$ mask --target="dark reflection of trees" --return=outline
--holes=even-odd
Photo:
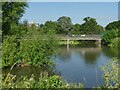
[[[85,52],[84,57],[86,63],[92,64],[96,63],[96,61],[99,56],[100,52]]]
[[[61,61],[66,62],[70,60],[71,56],[71,52],[66,50],[65,48],[64,50],[60,51],[57,55],[57,56]]]
[[[80,55],[83,59],[83,61],[84,59],[87,64],[92,64],[96,63],[97,59],[101,53],[101,48],[96,48],[92,47],[94,48],[83,48],[80,53]]]
[[[104,55],[111,58],[114,57],[118,57],[118,48],[114,48],[104,47],[102,49]],[[119,57],[119,59],[120,59],[120,58]]]
[[[32,67],[14,67],[12,71],[11,70],[11,74],[16,75],[16,78],[18,78],[22,76],[32,77],[31,76],[33,73],[35,77],[35,79],[39,79],[41,73],[45,71],[48,72],[49,75],[54,75],[55,74],[54,70],[55,72],[55,67],[36,67],[30,66]],[[10,73],[10,68],[6,68],[8,69],[3,69],[2,72],[4,75],[8,74],[9,71]]]

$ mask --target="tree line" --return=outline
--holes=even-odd
[[[37,40],[42,37],[38,35],[42,34],[46,34],[46,36],[56,33],[57,34],[101,34],[102,32],[103,41],[104,43],[109,44],[114,43],[111,45],[116,45],[116,42],[114,42],[120,35],[120,21],[111,22],[104,28],[98,24],[94,18],[88,17],[84,18],[84,23],[80,25],[81,24],[72,24],[70,17],[63,16],[58,19],[58,20],[54,22],[52,21],[48,21],[44,23],[46,24],[40,24],[37,28],[34,24],[30,26],[29,27],[27,21],[24,21],[24,23],[19,23],[19,19],[22,17],[25,12],[25,8],[29,7],[28,6],[26,2],[2,2],[2,20],[0,19],[2,22],[2,32],[0,30],[0,36],[2,34],[2,62],[2,68],[12,67],[12,69],[15,64],[26,64],[32,66],[41,67],[48,66],[52,68],[54,66],[54,62],[51,60],[51,56],[55,55],[56,51],[57,45],[54,40],[54,38],[50,36],[48,40],[47,41],[43,40]],[[30,79],[23,77],[18,79],[14,78],[17,77],[13,75],[12,76],[10,72],[5,76],[0,74],[0,78],[2,78],[2,82],[0,85],[4,88],[45,88],[49,89],[58,88],[83,88],[82,84],[76,85],[77,84],[71,85],[68,83],[61,80],[60,76],[57,75],[49,76],[45,74],[40,74],[40,80],[35,81],[35,80],[32,75]],[[104,76],[105,82],[105,86],[98,88],[108,88],[109,86],[114,88],[119,87],[118,80],[116,77],[118,70],[117,66],[115,61],[115,63],[107,67],[108,69],[104,68],[103,69],[105,72]],[[113,79],[111,80],[111,76],[115,76]],[[109,69],[110,66],[112,67],[110,71]],[[107,72],[112,71],[116,73]],[[38,39],[34,38],[35,35]],[[115,83],[114,85],[113,85],[114,81]],[[54,33],[50,33],[53,32],[55,32]]]
[[[103,32],[104,30],[104,29],[100,24],[99,26],[96,20],[96,19],[90,17],[86,17],[83,19],[84,23],[80,25],[81,24],[76,23],[78,24],[73,24],[71,18],[67,16],[62,16],[60,17],[59,17],[57,21],[53,21],[49,20],[51,21],[46,21],[45,24],[39,24],[39,30],[45,33],[51,31],[53,31],[57,34],[67,34],[65,35],[74,34],[99,34]],[[23,25],[24,24],[28,23],[28,21],[23,21]],[[35,26],[34,24],[31,26]]]
[[[119,36],[120,36],[120,20],[111,22],[107,25],[106,24],[105,29],[103,26],[99,25],[95,18],[89,17],[87,17],[83,18],[84,23],[80,24],[79,23],[73,24],[71,18],[67,16],[62,16],[57,19],[59,20],[53,21],[47,21],[43,24],[39,24],[36,28],[36,25],[33,23],[29,28],[28,23],[27,19],[22,22],[24,23],[20,23],[19,20],[23,15],[25,13],[25,9],[28,8],[28,4],[25,2],[21,2],[17,3],[13,2],[2,2],[2,35],[4,40],[4,36],[8,35],[12,35],[17,34],[20,36],[24,36],[22,35],[25,34],[29,31],[32,30],[33,32],[31,33],[35,33],[37,34],[38,32],[43,33],[53,32],[57,34],[67,34],[65,35],[74,34],[98,34],[102,36],[103,45],[104,44],[108,45],[112,42],[110,41]]]

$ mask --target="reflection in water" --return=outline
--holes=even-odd
[[[99,56],[101,52],[101,49],[99,48],[87,48],[89,49],[85,49],[85,54],[83,55],[85,62],[89,64],[93,64],[97,62],[96,61]]]
[[[116,55],[116,52],[113,56],[112,54],[112,57],[108,54],[107,56],[106,53],[115,53],[111,51],[107,52],[108,48],[106,51],[106,49],[94,47],[90,48],[71,47],[70,47],[69,51],[65,48],[67,47],[62,47],[56,58],[56,70],[58,73],[59,71],[61,75],[66,81],[71,82],[80,83],[80,82],[84,84],[87,87],[91,87],[104,84],[104,81],[102,77],[103,72],[100,70],[100,66],[102,66],[106,64],[107,64],[107,63],[111,58]]]
[[[53,71],[55,70],[52,68],[46,67],[42,68],[38,67],[32,67],[34,66],[30,67],[17,67],[13,68],[13,70],[11,72],[12,74],[17,76],[17,78],[21,77],[22,76],[32,77],[31,76],[33,73],[35,77],[35,79],[38,79],[40,75],[40,73],[44,72],[42,71],[46,71],[50,74],[48,75],[52,75],[55,73]],[[7,68],[7,69],[2,70],[3,75],[4,74],[8,74],[10,71],[11,70]]]
[[[115,48],[103,47],[102,50],[104,54],[108,57],[112,58],[113,57],[118,57],[119,58],[118,56],[119,52],[118,54],[118,48]]]
[[[60,74],[65,80],[69,82],[82,83],[87,87],[91,87],[104,84],[104,79],[103,81],[102,76],[103,72],[100,70],[100,66],[107,64],[107,62],[113,57],[118,55],[117,51],[113,49],[113,50],[109,48],[98,48],[94,47],[90,48],[70,47],[69,52],[66,47],[61,47],[61,48],[58,54],[56,55],[55,60],[56,64],[55,69],[51,68],[53,69],[47,67],[43,68],[27,67],[21,68],[17,67],[12,70],[12,74],[17,75],[18,77],[23,75],[24,76],[31,76],[31,74],[33,74],[38,78],[41,72],[47,70],[49,73],[51,75],[55,73]],[[9,69],[4,69],[3,72],[4,74],[9,72]],[[55,71],[57,72],[54,72]]]
[[[69,61],[71,56],[71,52],[69,52],[65,47],[64,49],[66,50],[62,51],[60,49],[60,52],[56,55],[57,57],[58,58],[64,62],[65,62]]]
[[[73,47],[75,48],[70,48],[69,51],[64,47],[63,47],[58,54],[57,57],[58,58],[62,61],[67,62],[65,61],[69,61],[73,53],[81,53],[79,54],[80,56],[80,57],[84,58],[82,59],[85,60],[86,63],[91,64],[95,63],[101,52],[101,48],[77,48]]]

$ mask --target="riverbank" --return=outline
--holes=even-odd
[[[97,46],[95,41],[67,41],[69,42],[65,41],[60,41],[57,43],[61,46],[68,45],[74,46],[85,47],[93,47],[98,46],[98,44]],[[89,44],[88,45],[88,43],[89,43]]]

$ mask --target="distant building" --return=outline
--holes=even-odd
[[[35,25],[37,28],[39,25],[39,23],[37,23],[30,21],[32,22],[28,22],[29,27],[30,26]]]

